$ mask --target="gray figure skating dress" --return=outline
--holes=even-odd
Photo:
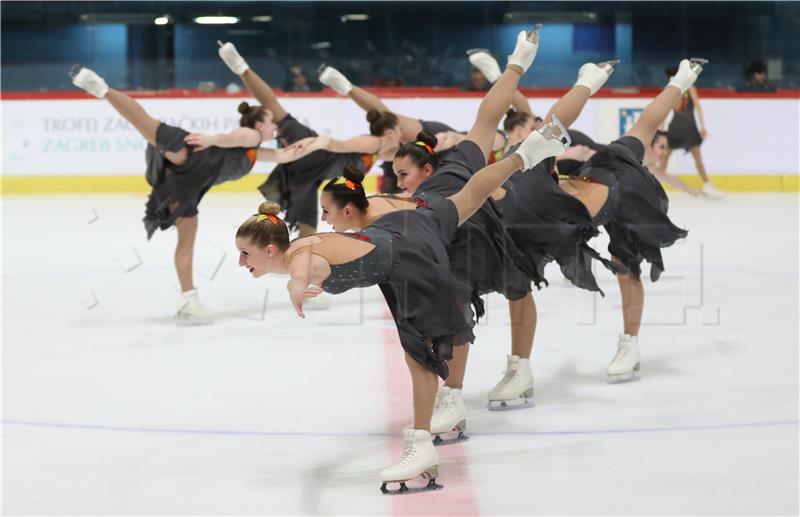
[[[565,277],[575,285],[587,290],[602,293],[592,271],[592,260],[597,260],[612,271],[617,271],[610,261],[601,256],[586,243],[600,232],[583,203],[560,188],[555,170],[555,159],[550,158],[525,171],[514,173],[504,187],[507,194],[498,204],[509,233],[517,247],[523,252],[528,264],[527,268],[535,271],[533,279],[537,286],[547,285],[544,272],[546,264],[556,261]]]
[[[660,249],[671,246],[678,240],[687,236],[689,232],[674,225],[668,216],[668,198],[659,182],[642,164],[644,146],[638,139],[628,136],[623,136],[592,156],[578,172],[582,175],[594,178],[610,188],[607,204],[597,215],[601,220],[595,224],[603,225],[610,238],[608,251],[620,260],[625,267],[638,278],[641,274],[641,263],[643,259],[651,263],[650,278],[655,282],[665,269]],[[613,198],[611,194],[613,189],[618,189],[618,195]]]
[[[397,327],[401,345],[406,352],[422,365],[445,379],[448,374],[446,360],[452,359],[452,347],[474,341],[472,312],[469,307],[470,290],[455,278],[450,269],[447,248],[458,229],[458,214],[454,204],[447,198],[413,210],[401,210],[383,215],[362,232],[340,234],[373,243],[376,247],[365,255],[351,262],[331,266],[331,273],[321,287],[327,292],[338,294],[350,289],[378,284],[383,294]]]
[[[277,165],[259,189],[266,199],[277,203],[286,211],[285,220],[290,229],[296,228],[298,224],[303,224],[316,228],[318,217],[318,189],[323,182],[341,174],[344,168],[349,165],[364,171],[364,163],[359,153],[334,153],[319,149],[298,160]],[[280,143],[287,146],[305,138],[319,136],[314,131],[288,114],[278,122],[277,129]]]
[[[448,251],[453,274],[472,289],[475,311],[479,318],[483,313],[482,295],[492,292],[502,293],[508,300],[519,300],[528,294],[534,271],[523,267],[528,264],[522,252],[517,247],[504,226],[503,219],[491,198],[458,229]],[[431,203],[443,197],[450,196],[461,190],[474,173],[487,165],[480,146],[467,139],[453,148],[440,159],[432,175],[419,186],[413,197],[424,202]]]
[[[702,140],[696,122],[694,114],[694,103],[688,91],[683,94],[681,106],[681,109],[674,110],[674,116],[668,127],[667,134],[668,144],[671,149],[683,149],[687,151],[701,144]]]
[[[146,175],[153,188],[146,204],[146,214],[143,220],[149,240],[158,228],[165,230],[172,226],[178,217],[192,217],[198,215],[198,205],[205,194],[212,186],[240,178],[248,174],[256,161],[257,147],[249,148],[230,148],[210,147],[198,152],[184,143],[184,138],[190,133],[180,128],[161,123],[156,130],[156,146],[148,145],[146,150],[147,170]],[[180,166],[173,164],[164,158],[163,153],[167,151],[178,152],[185,148],[189,151],[186,162]]]

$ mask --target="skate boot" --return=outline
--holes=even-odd
[[[507,358],[507,368],[502,379],[498,383],[488,394],[489,404],[487,409],[492,410],[520,409],[534,405],[529,400],[533,395],[533,376],[529,359],[510,354]],[[510,405],[510,402],[518,399],[524,399],[522,403]]]
[[[213,322],[213,312],[199,301],[197,289],[191,289],[180,294],[177,305],[177,326],[205,325]]]
[[[675,86],[684,94],[694,83],[703,69],[703,66],[709,61],[700,57],[681,60],[677,73],[668,81],[668,86]]]
[[[494,57],[489,53],[488,49],[469,49],[467,52],[469,62],[482,73],[491,84],[492,84],[498,80],[502,73],[498,63]]]
[[[466,431],[466,411],[464,403],[461,397],[461,390],[451,388],[447,386],[441,386],[437,394],[437,398],[431,422],[431,434],[434,435],[433,445],[441,445],[465,441],[470,438],[463,433]],[[456,438],[444,439],[440,435],[458,432]]]
[[[332,89],[342,96],[346,96],[349,94],[353,87],[350,81],[338,70],[332,67],[323,64],[318,68],[319,81]]]
[[[578,78],[574,86],[582,86],[587,87],[590,91],[590,95],[594,95],[605,83],[614,71],[614,66],[620,62],[619,60],[614,60],[594,64],[596,63],[586,63],[579,68]]]
[[[78,65],[74,65],[69,73],[72,79],[73,84],[98,98],[103,98],[110,89],[104,79],[90,69],[82,67]]]
[[[571,140],[567,131],[557,116],[553,115],[551,122],[542,126],[530,133],[517,149],[514,154],[519,155],[523,162],[523,171],[528,170],[547,158],[557,156],[563,153],[571,144]]]
[[[531,31],[522,31],[518,34],[515,48],[512,54],[508,56],[507,65],[516,65],[522,68],[523,72],[527,71],[534,61],[538,49],[539,39],[539,31],[543,25],[537,23]]]
[[[219,39],[217,42],[219,46],[218,53],[223,62],[230,68],[233,73],[239,76],[243,74],[249,69],[249,65],[247,63],[238,52],[235,46],[229,42],[223,44]]]
[[[724,197],[723,193],[716,189],[714,185],[710,181],[703,184],[702,192],[708,199],[715,200],[720,200]]]
[[[639,377],[640,363],[640,354],[638,344],[638,337],[622,334],[619,339],[617,353],[607,369],[607,379],[608,383],[620,383],[634,380]]]
[[[438,455],[431,441],[431,435],[427,430],[413,429],[404,429],[404,437],[405,441],[403,453],[398,463],[381,471],[382,484],[380,489],[383,494],[400,494],[436,490],[444,487],[435,483],[438,475]],[[405,483],[418,477],[430,480],[426,486],[417,488],[408,488]],[[386,488],[389,483],[400,483],[399,490],[391,491]]]

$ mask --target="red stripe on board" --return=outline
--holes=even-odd
[[[393,515],[404,516],[479,516],[478,507],[469,472],[469,462],[464,448],[466,444],[459,443],[438,447],[440,476],[437,481],[445,487],[440,491],[392,496]],[[397,461],[402,453],[403,439],[403,428],[407,427],[413,420],[412,392],[410,378],[396,329],[384,329],[384,353],[386,386],[387,430],[391,435],[387,466]],[[384,306],[384,318],[392,320],[388,308]]]
[[[423,88],[401,87],[389,88],[367,88],[371,92],[382,98],[482,98],[485,92],[468,92],[453,88]],[[146,90],[125,91],[130,97],[137,98],[247,98],[253,97],[246,91],[235,94],[229,94],[223,91],[203,92],[186,89],[171,89],[158,91]],[[800,89],[785,89],[772,93],[738,92],[728,89],[708,88],[699,90],[700,98],[761,99],[800,99]],[[60,100],[93,99],[81,90],[43,92],[24,91],[0,92],[0,100]],[[593,96],[597,98],[654,98],[662,88],[611,88],[601,90]],[[568,88],[522,88],[522,93],[529,98],[548,98],[561,97]],[[286,92],[276,89],[276,93],[283,98],[335,98],[340,96],[330,90],[303,93]]]

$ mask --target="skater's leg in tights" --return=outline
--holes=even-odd
[[[709,179],[702,158],[700,146],[698,145],[689,150],[694,159],[697,170],[702,179],[704,183],[708,183]]]
[[[664,89],[643,111],[631,130],[624,135],[638,138],[642,143],[645,149],[649,146],[656,132],[667,116],[672,109],[675,102],[681,95],[681,91],[677,86],[668,85]]]
[[[193,262],[193,251],[197,232],[198,222],[198,216],[177,218],[176,224],[178,239],[175,251],[175,265],[182,292],[188,291],[193,289],[192,266]]]
[[[124,118],[134,126],[137,130],[151,145],[156,146],[156,132],[160,122],[150,116],[138,102],[125,94],[113,89],[109,89],[105,98]],[[186,160],[188,151],[184,148],[178,152],[166,152],[164,155],[167,160],[176,165],[182,165]]]
[[[271,111],[276,122],[280,121],[288,114],[279,102],[277,96],[268,84],[251,69],[247,69],[240,77],[248,89],[260,104]]]
[[[470,345],[468,343],[462,346],[455,346],[453,349],[453,358],[449,361],[447,361],[448,367],[448,377],[445,381],[445,385],[451,388],[458,389],[462,389],[468,357]]]
[[[430,431],[430,425],[434,407],[438,386],[438,376],[430,370],[424,367],[407,353],[405,353],[405,359],[410,371],[412,382],[414,417],[414,428]]]
[[[532,293],[528,293],[524,298],[517,300],[509,300],[509,307],[511,324],[512,342],[512,354],[526,359],[530,357],[532,350],[537,320],[537,312],[535,302],[533,298]]]
[[[624,327],[624,333],[631,336],[637,336],[639,330],[643,312],[644,300],[644,291],[642,282],[632,274],[617,274],[622,300]],[[612,257],[612,261],[618,264],[622,264],[616,257]]]

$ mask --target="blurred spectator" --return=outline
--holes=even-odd
[[[311,89],[308,84],[305,74],[301,65],[294,64],[289,69],[289,79],[285,89],[286,91],[295,92],[309,92]]]
[[[743,92],[772,92],[776,91],[776,87],[768,82],[767,81],[767,70],[764,64],[759,61],[757,61],[750,64],[747,68],[747,80],[736,90]]]
[[[465,91],[488,91],[491,87],[491,85],[481,71],[474,67],[471,67],[469,81],[460,88]]]

